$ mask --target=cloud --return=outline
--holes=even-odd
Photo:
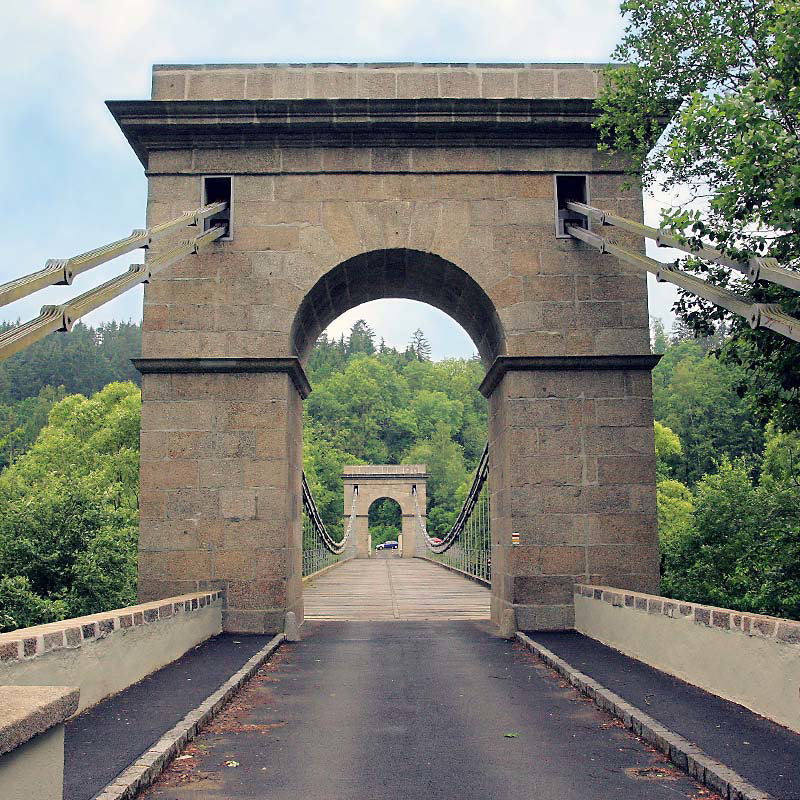
[[[545,0],[379,0],[228,0],[28,0],[6,5],[0,39],[4,54],[4,78],[0,91],[4,114],[0,129],[0,179],[8,197],[14,198],[3,220],[15,233],[5,242],[0,282],[42,266],[46,258],[67,256],[120,237],[143,224],[146,186],[143,170],[104,106],[105,99],[149,97],[152,63],[180,63],[344,61],[605,61],[622,29],[616,0],[574,0],[569,5]],[[88,274],[79,288],[57,287],[6,309],[3,318],[32,316],[43,302],[61,302],[89,284],[124,270],[131,259]],[[443,330],[443,322],[406,306],[396,306],[394,311],[376,310],[375,325],[386,326],[405,313],[411,326]],[[141,316],[141,301],[134,293],[94,313],[92,320]],[[466,335],[453,323],[447,341]],[[404,329],[394,334],[403,346],[408,334]]]

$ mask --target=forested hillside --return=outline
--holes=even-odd
[[[752,379],[742,368],[714,356],[724,339],[720,336],[696,340],[681,325],[671,342],[657,326],[654,347],[665,354],[653,373],[654,407],[659,478],[658,489],[659,536],[661,551],[662,593],[675,598],[800,619],[800,434],[792,431],[781,432],[764,414],[763,407],[751,393],[743,389]]]
[[[428,524],[431,531],[441,536],[449,528],[464,500],[487,437],[487,401],[476,391],[484,372],[478,359],[429,361],[430,347],[422,332],[418,330],[404,353],[377,343],[367,324],[360,320],[353,327],[349,337],[334,341],[323,336],[316,344],[307,370],[314,390],[305,404],[304,435],[304,466],[322,515],[338,539],[341,534],[342,495],[341,470],[346,464],[425,463],[430,474],[428,485]],[[373,545],[397,536],[396,506],[388,503],[374,515]]]
[[[5,629],[91,613],[132,603],[135,597],[138,506],[138,478],[140,391],[133,383],[112,383],[89,398],[72,393],[53,406],[47,423],[31,448],[0,473],[0,623]]]
[[[32,445],[38,432],[46,421],[48,412],[55,402],[68,394],[79,393],[89,396],[113,381],[132,381],[140,385],[140,378],[130,359],[141,354],[141,326],[134,323],[107,323],[97,328],[92,328],[78,322],[69,335],[57,334],[51,335],[0,364],[0,470]],[[0,332],[12,327],[11,323],[0,323]]]
[[[80,326],[70,336],[54,335],[0,366],[0,623],[5,629],[130,603],[135,597],[140,395],[129,358],[139,353],[140,329],[129,323],[93,329]],[[749,378],[742,368],[714,357],[723,338],[693,339],[681,327],[671,339],[657,326],[653,346],[665,354],[653,374],[658,466],[658,507],[662,560],[662,592],[671,596],[728,607],[800,618],[800,433],[778,429],[743,387]],[[304,465],[325,522],[337,538],[342,532],[341,467],[361,463],[426,463],[430,474],[428,515],[430,530],[443,534],[460,506],[486,439],[486,402],[476,390],[484,371],[477,359],[430,361],[430,345],[419,330],[403,352],[383,345],[364,322],[355,323],[348,337],[319,339],[306,368],[314,390],[304,406]],[[374,508],[370,520],[374,543],[397,536],[397,509],[387,502]]]

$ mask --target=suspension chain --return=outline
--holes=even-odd
[[[352,530],[356,514],[356,499],[358,495],[357,489],[355,486],[351,513],[348,525],[343,538],[337,542],[330,535],[319,513],[304,472],[302,472],[302,490],[303,508],[313,527],[316,534],[326,549],[336,555],[341,555],[344,551]]]
[[[416,486],[411,490],[414,498],[415,514],[419,528],[429,549],[436,554],[441,554],[450,549],[460,537],[478,502],[482,488],[488,476],[489,458],[489,446],[487,442],[482,454],[470,489],[463,505],[451,529],[439,544],[435,543],[428,533],[422,519],[418,504]]]
[[[356,501],[358,497],[358,491],[357,487],[354,487],[353,498],[351,505],[351,512],[346,530],[342,540],[341,540],[340,544],[343,550],[351,535],[351,532],[353,528],[356,516]]]

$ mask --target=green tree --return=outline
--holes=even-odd
[[[414,395],[411,405],[411,411],[416,423],[416,429],[420,437],[429,438],[433,436],[434,432],[440,424],[445,425],[452,435],[461,428],[463,417],[463,404],[458,400],[450,399],[444,391],[431,391],[427,389],[422,389]]]
[[[694,244],[705,241],[742,260],[752,255],[773,256],[786,266],[800,266],[800,142],[800,0],[626,0],[620,5],[628,25],[613,58],[627,65],[607,70],[606,87],[598,101],[602,112],[598,123],[606,148],[628,155],[632,173],[640,173],[645,187],[658,181],[686,197],[686,202],[666,210],[663,222]],[[800,346],[766,330],[751,330],[746,319],[731,317],[731,335],[722,348],[723,359],[746,368],[739,388],[749,393],[764,422],[771,417],[784,429],[800,428]],[[780,303],[787,313],[800,316],[800,295],[773,285],[748,282],[690,257],[685,264],[716,284],[727,285],[754,302]],[[686,323],[699,333],[709,333],[727,313],[684,292],[676,307]],[[670,122],[662,136],[664,119]]]
[[[654,424],[655,438],[655,449],[657,465],[657,474],[660,479],[666,479],[671,475],[682,455],[682,449],[680,439],[671,429],[656,420]]]
[[[753,482],[747,465],[740,461],[732,462],[724,457],[717,472],[706,475],[697,487],[691,525],[671,542],[671,546],[663,555],[662,591],[669,596],[729,608],[800,619],[800,494],[794,486],[761,486]]]
[[[72,394],[54,405],[33,446],[0,474],[0,580],[4,581],[0,596],[0,613],[17,622],[45,621],[58,616],[75,616],[130,604],[135,599],[138,504],[138,450],[141,399],[138,388],[132,383],[112,383],[90,398]]]
[[[409,348],[419,361],[429,361],[431,356],[431,347],[424,333],[421,329],[416,329],[413,334],[409,344]]]
[[[725,455],[732,459],[742,455],[758,460],[763,448],[763,429],[758,419],[754,419],[750,405],[736,391],[740,369],[708,354],[709,342],[689,338],[670,346],[653,372],[654,417],[674,432],[680,439],[683,457],[681,461],[673,460],[673,475],[692,485],[706,473],[714,471],[716,461]]]
[[[375,353],[375,346],[374,342],[375,336],[374,332],[366,322],[362,319],[355,322],[351,328],[350,334],[348,339],[347,350],[348,355],[364,354],[371,355]]]
[[[34,592],[28,579],[21,576],[5,576],[0,579],[0,631],[6,632],[23,627],[28,627],[55,621],[65,618],[68,614],[67,604],[62,600],[54,600],[41,597]]]
[[[682,591],[676,585],[676,574],[688,565],[680,563],[681,547],[690,529],[694,507],[694,499],[690,489],[678,481],[671,479],[661,479],[657,485],[657,503],[659,547],[661,554],[662,590],[670,596],[674,596],[675,591]]]
[[[669,341],[666,329],[662,319],[655,317],[650,317],[651,341],[651,345],[653,353],[658,354],[663,354],[669,345]]]
[[[767,430],[767,439],[761,473],[761,482],[766,486],[794,486],[800,489],[800,432],[785,433],[780,431],[773,425],[768,425]]]
[[[41,389],[36,397],[25,398],[11,405],[0,406],[0,469],[8,465],[29,449],[46,423],[51,409],[56,402],[66,396],[63,386],[56,389],[50,386],[46,386]]]
[[[427,526],[429,534],[441,537],[451,528],[464,497],[459,495],[459,489],[467,477],[462,448],[452,440],[449,426],[444,422],[439,422],[431,437],[417,442],[409,451],[404,459],[405,463],[425,464],[430,475],[427,486]]]

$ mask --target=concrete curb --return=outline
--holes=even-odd
[[[665,754],[679,768],[726,800],[774,800],[771,795],[755,787],[731,769],[707,755],[697,746],[680,736],[593,679],[576,669],[547,648],[541,645],[522,632],[517,630],[516,639],[546,664],[567,680],[570,684],[592,700],[597,707],[608,712],[623,722],[625,727]]]
[[[188,713],[179,723],[166,733],[94,797],[93,800],[132,800],[139,791],[148,787],[204,725],[217,715],[235,692],[252,677],[285,640],[285,635],[281,632],[271,639],[269,643],[256,653],[227,681],[196,708]]]

